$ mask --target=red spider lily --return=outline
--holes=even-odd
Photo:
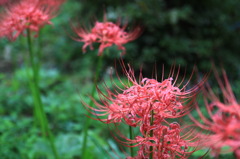
[[[153,129],[153,134],[152,136],[146,135],[142,137],[143,136],[138,136],[134,139],[129,139],[121,135],[120,136],[124,139],[127,141],[125,142],[119,139],[116,140],[118,141],[126,146],[130,147],[134,147],[139,146],[138,155],[134,157],[128,157],[128,159],[136,159],[149,158],[149,157],[152,152],[152,158],[167,159],[183,158],[184,159],[189,157],[193,152],[197,150],[198,145],[199,147],[200,139],[194,130],[194,128],[190,128],[193,130],[188,130],[188,133],[184,132],[183,131],[180,127],[180,125],[176,122],[166,125],[158,124],[158,128]],[[128,145],[132,144],[136,144],[132,146]],[[196,149],[191,149],[194,148]]]
[[[34,0],[19,0],[21,1],[11,2],[7,3],[5,7],[5,13],[0,14],[0,37],[5,37],[5,35],[9,39],[13,41],[21,34],[25,35],[24,32],[27,28],[31,31],[36,32],[36,37],[38,34],[38,32],[40,28],[47,24],[51,24],[50,19],[54,17],[60,5],[63,0],[60,0],[57,4],[59,5],[48,5],[43,2],[49,2],[51,1],[50,0],[46,1]],[[53,0],[50,2],[57,2],[58,1]]]
[[[205,96],[205,103],[209,116],[210,114],[210,119],[204,116],[201,112],[200,108],[198,106],[197,109],[198,113],[202,121],[197,121],[194,117],[190,115],[191,119],[195,122],[197,126],[204,130],[207,130],[211,134],[202,134],[202,138],[206,138],[205,146],[210,147],[213,155],[217,156],[221,153],[229,152],[233,151],[236,157],[240,159],[240,153],[239,155],[240,149],[240,104],[238,104],[234,95],[226,74],[223,70],[223,81],[221,81],[218,74],[216,72],[216,77],[222,92],[223,98],[223,103],[216,95],[208,84],[207,88],[204,90]],[[222,147],[229,147],[229,150],[223,150]]]
[[[178,157],[185,158],[190,155],[193,151],[189,151],[190,147],[195,147],[199,144],[200,140],[194,131],[191,130],[183,135],[179,134],[183,132],[179,124],[175,122],[169,124],[167,120],[170,118],[178,118],[188,114],[194,99],[199,87],[206,80],[203,80],[197,85],[187,90],[186,89],[188,82],[180,88],[183,83],[184,77],[179,83],[178,78],[180,71],[179,67],[176,74],[174,71],[175,67],[171,70],[168,78],[159,82],[155,79],[142,78],[142,74],[140,74],[139,83],[134,76],[134,72],[130,67],[129,72],[122,64],[124,72],[128,79],[129,83],[128,85],[125,84],[120,80],[124,88],[115,87],[119,88],[112,92],[105,84],[107,94],[105,94],[98,89],[101,102],[97,102],[96,100],[92,99],[97,107],[92,107],[86,104],[84,104],[88,111],[98,117],[95,119],[107,123],[119,123],[123,122],[132,127],[139,127],[140,134],[134,139],[130,139],[117,132],[118,136],[119,136],[126,141],[121,140],[114,136],[115,139],[125,146],[132,147],[139,147],[138,156],[134,158],[174,158]],[[187,129],[192,126],[186,126]],[[175,80],[172,79],[176,76]],[[101,118],[106,116],[106,118]]]
[[[199,84],[188,90],[186,90],[187,83],[180,88],[179,87],[183,84],[183,79],[177,86],[177,79],[174,81],[172,77],[170,77],[160,82],[154,79],[140,78],[139,83],[135,79],[133,70],[130,69],[129,72],[125,72],[128,79],[131,83],[130,86],[126,85],[122,83],[125,88],[119,90],[123,92],[119,94],[118,90],[112,91],[106,87],[107,95],[103,94],[99,89],[100,99],[101,97],[101,103],[95,102],[96,108],[86,105],[86,108],[98,117],[97,120],[99,120],[108,123],[120,123],[123,119],[129,126],[136,126],[146,121],[145,123],[149,123],[150,119],[149,114],[153,113],[155,123],[164,118],[175,118],[183,116],[189,112],[190,107],[192,104],[191,98],[196,95],[198,88]],[[98,119],[103,116],[108,116],[104,119]],[[176,78],[178,78],[179,68],[177,73]],[[171,75],[174,76],[173,72]]]
[[[120,25],[120,21],[116,23],[108,22],[106,16],[104,18],[104,22],[95,22],[95,24],[91,31],[87,31],[85,28],[78,26],[80,27],[73,27],[73,29],[78,36],[80,38],[74,38],[74,40],[86,43],[82,46],[82,50],[85,54],[87,46],[90,46],[90,49],[93,49],[92,44],[95,43],[100,43],[99,51],[98,52],[98,56],[101,56],[105,48],[109,47],[115,44],[118,48],[120,50],[122,50],[122,54],[126,53],[125,47],[123,45],[129,42],[134,40],[139,36],[141,31],[140,27],[136,27],[136,28],[129,32],[126,32],[125,30],[127,26],[128,25],[124,25],[122,28]]]

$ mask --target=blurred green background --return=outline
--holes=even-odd
[[[100,0],[68,0],[62,7],[58,14],[52,21],[54,25],[45,26],[41,31],[39,38],[34,40],[35,50],[42,48],[42,64],[40,86],[45,110],[55,137],[56,146],[62,159],[81,159],[82,128],[86,111],[81,103],[81,99],[87,102],[93,82],[93,78],[96,67],[98,45],[94,45],[94,51],[88,50],[84,55],[81,50],[83,44],[72,40],[71,36],[76,36],[70,26],[80,24],[90,28],[96,20],[102,21],[104,12],[106,12],[109,21],[116,21],[119,17],[124,21],[129,23],[129,30],[139,24],[143,29],[142,35],[136,40],[125,45],[127,52],[122,58],[125,63],[130,63],[137,73],[142,67],[142,73],[150,78],[155,67],[161,72],[163,63],[167,73],[173,64],[180,65],[189,77],[195,64],[198,68],[198,74],[203,75],[211,70],[213,62],[219,68],[225,68],[236,96],[240,96],[240,68],[239,64],[240,56],[239,50],[240,38],[239,34],[240,28],[240,1],[230,0],[222,2],[215,0],[205,0],[201,1],[191,0],[180,1],[176,0]],[[22,36],[14,42],[10,42],[6,39],[0,39],[0,148],[0,159],[52,159],[52,154],[47,141],[41,137],[40,131],[34,128],[32,108],[33,103],[26,73],[27,68],[24,62],[27,57],[27,38]],[[89,152],[89,159],[116,158],[125,158],[125,154],[118,146],[109,133],[109,127],[100,122],[92,121],[90,129]],[[109,71],[112,67],[116,72],[121,72],[118,61],[121,52],[115,47],[110,47],[104,54],[103,66],[100,83],[104,81],[110,83]],[[192,158],[197,158],[204,153],[197,152]],[[219,158],[233,158],[231,153]],[[208,78],[211,83],[212,74]]]

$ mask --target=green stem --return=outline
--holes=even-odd
[[[153,125],[154,117],[154,110],[151,111],[151,116],[150,125],[152,126]],[[153,159],[153,152],[152,153],[151,151],[153,151],[153,148],[154,147],[150,146],[150,150],[151,154],[150,152],[150,156],[149,159]],[[151,130],[150,133],[150,137],[153,137],[153,130]]]
[[[129,127],[129,136],[131,140],[132,140],[134,136],[133,133],[133,129],[130,125]],[[133,146],[132,148],[133,144],[130,144],[130,153],[131,157],[134,157],[134,149]]]
[[[31,89],[33,97],[34,105],[34,110],[35,122],[39,121],[40,123],[41,128],[41,132],[45,135],[45,130],[43,118],[41,118],[41,116],[40,112],[41,112],[40,108],[41,100],[39,100],[38,93],[39,95],[38,80],[38,71],[36,65],[37,67],[35,60],[32,48],[32,42],[30,34],[30,30],[28,28],[27,33],[27,39],[29,55],[30,59],[30,64],[32,71],[32,75],[31,75],[28,73],[30,84]]]
[[[86,149],[87,149],[88,131],[91,121],[90,118],[86,117],[85,118],[85,122],[83,130],[83,136],[82,153],[82,159],[87,159],[87,153]],[[92,98],[94,98],[95,93],[97,85],[97,83],[99,79],[99,77],[100,71],[102,67],[102,63],[103,55],[101,55],[98,59],[98,61],[96,67],[97,69],[95,73],[94,80],[94,84],[92,88],[91,95]],[[93,102],[94,104],[93,100],[90,100],[89,104],[87,104],[91,107],[93,107]],[[90,112],[88,112],[87,114],[89,117],[90,113]]]
[[[45,112],[43,108],[39,86],[39,64],[39,60],[41,60],[37,58],[40,56],[34,56],[33,50],[32,47],[32,43],[30,31],[28,28],[27,33],[27,39],[29,55],[30,59],[29,58],[32,71],[32,76],[28,74],[29,78],[29,81],[33,97],[34,105],[34,114],[36,119],[34,120],[39,121],[41,129],[42,134],[47,138],[49,142],[54,155],[55,159],[59,159],[57,151],[54,144],[54,139],[51,131],[49,127],[47,118]]]

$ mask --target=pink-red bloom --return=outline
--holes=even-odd
[[[133,157],[128,157],[128,159],[137,159],[150,158],[150,154],[152,153],[152,158],[155,159],[171,159],[180,158],[185,159],[189,157],[196,149],[199,145],[200,140],[197,134],[194,130],[194,128],[190,128],[187,132],[181,128],[179,123],[175,122],[165,125],[163,125],[163,123],[158,124],[158,127],[152,130],[153,134],[152,136],[148,135],[138,136],[137,135],[135,139],[127,139],[126,137],[122,137],[126,140],[126,142],[119,140],[118,141],[123,144],[126,144],[126,146],[135,144],[134,146],[130,146],[130,147],[134,147],[138,146],[139,150],[137,156]],[[191,150],[190,151],[191,148],[196,148]]]
[[[119,50],[122,50],[122,54],[125,54],[126,50],[124,46],[123,45],[131,41],[136,39],[139,35],[141,31],[140,27],[136,27],[136,28],[129,32],[125,31],[127,24],[122,27],[120,25],[120,21],[117,23],[109,22],[104,16],[104,21],[102,22],[95,22],[95,24],[93,28],[89,31],[82,27],[73,27],[73,29],[78,36],[78,38],[73,38],[77,41],[84,42],[84,44],[82,48],[82,50],[85,54],[87,46],[89,46],[91,50],[93,48],[92,44],[95,43],[100,43],[98,54],[99,56],[103,54],[104,49],[113,45],[117,46]]]
[[[187,114],[193,103],[192,99],[196,94],[199,87],[202,83],[186,90],[187,83],[181,87],[183,80],[178,81],[179,69],[177,73],[175,81],[174,78],[174,71],[170,73],[168,78],[164,79],[160,82],[155,79],[144,78],[140,75],[139,83],[134,76],[134,72],[130,67],[130,71],[125,71],[129,84],[123,84],[123,88],[118,87],[118,90],[112,91],[106,85],[106,95],[99,90],[101,102],[97,102],[94,100],[96,107],[92,107],[85,104],[88,111],[97,116],[96,120],[99,120],[108,124],[111,123],[124,123],[132,127],[139,128],[139,134],[132,139],[126,137],[120,133],[117,134],[121,139],[115,137],[117,141],[126,146],[139,148],[138,155],[134,158],[136,159],[153,157],[151,158],[159,158],[163,159],[180,157],[182,158],[186,158],[194,151],[189,151],[191,147],[197,147],[199,143],[199,139],[192,126],[191,125],[181,128],[179,123],[175,122],[170,122],[167,120],[181,117]],[[186,129],[190,130],[187,133]]]
[[[28,28],[31,32],[35,32],[37,37],[40,28],[47,24],[51,24],[50,19],[54,17],[58,11],[59,7],[63,2],[63,0],[58,1],[56,0],[43,0],[45,1],[37,0],[21,0],[14,2],[10,2],[5,5],[5,12],[0,14],[0,37],[6,37],[11,40],[15,40],[20,34],[25,35],[26,28],[27,30]]]
[[[223,82],[217,74],[216,77],[222,92],[222,99],[215,94],[208,84],[207,88],[204,90],[205,100],[205,104],[210,118],[205,117],[198,106],[197,109],[199,115],[202,121],[197,120],[197,119],[190,116],[193,121],[202,129],[210,133],[211,134],[202,134],[202,138],[206,138],[205,146],[210,147],[213,155],[217,156],[221,153],[228,152],[234,152],[237,158],[240,158],[240,105],[237,101],[231,88],[230,84],[228,80],[225,72],[223,70]],[[222,148],[228,148],[228,150]]]
[[[100,91],[98,92],[104,96],[101,103],[95,102],[97,108],[87,106],[88,109],[93,110],[93,114],[99,117],[98,121],[99,120],[108,123],[119,123],[123,121],[127,124],[131,126],[137,126],[138,124],[142,125],[142,123],[151,123],[143,121],[150,121],[149,114],[153,112],[156,124],[160,120],[167,118],[175,118],[183,116],[188,113],[191,105],[192,105],[191,98],[196,94],[198,87],[196,86],[186,91],[187,84],[180,88],[179,88],[182,83],[182,81],[176,85],[177,79],[173,80],[173,76],[159,82],[155,79],[141,78],[140,77],[139,82],[135,79],[133,70],[130,69],[130,71],[126,73],[128,79],[130,83],[129,85],[122,85],[126,88],[119,90],[123,92],[119,93],[117,89],[115,92],[111,91],[107,88],[106,90],[108,94],[104,95]],[[104,120],[99,118],[103,116],[108,116]]]

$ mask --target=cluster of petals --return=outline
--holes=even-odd
[[[149,158],[151,153],[152,154],[152,158],[167,159],[184,158],[188,158],[189,156],[193,151],[189,151],[190,146],[191,147],[197,147],[198,143],[199,140],[195,140],[193,139],[198,137],[192,137],[192,133],[185,133],[185,135],[181,135],[182,131],[179,124],[177,122],[173,122],[168,125],[161,125],[161,123],[158,127],[153,130],[153,135],[151,136],[147,135],[142,137],[143,136],[138,136],[133,140],[127,139],[126,138],[127,142],[123,142],[121,143],[128,144],[137,144],[133,146],[139,146],[139,150],[137,156],[133,157],[128,157],[128,159],[136,159]]]
[[[47,24],[51,24],[50,19],[54,17],[58,11],[59,7],[64,1],[62,0],[59,1],[55,0],[22,0],[18,1],[15,1],[6,3],[4,6],[4,11],[0,16],[0,37],[6,37],[11,40],[15,40],[18,36],[22,34],[25,35],[26,28],[27,29],[28,29],[32,32],[36,32],[36,36],[38,35],[38,31],[45,25]]]
[[[149,158],[159,158],[163,159],[172,158],[187,158],[192,152],[189,147],[197,147],[199,143],[198,135],[195,135],[192,130],[188,132],[183,132],[183,128],[181,128],[179,123],[175,122],[168,122],[168,120],[181,117],[189,113],[190,106],[194,103],[190,99],[196,95],[199,85],[186,90],[187,83],[180,88],[184,80],[180,82],[172,79],[173,73],[166,79],[159,82],[155,79],[143,78],[141,74],[140,77],[139,82],[135,79],[133,70],[125,71],[125,73],[129,82],[127,86],[123,84],[124,88],[116,87],[120,90],[110,90],[106,85],[106,90],[107,94],[105,94],[99,90],[101,103],[94,100],[96,107],[92,107],[86,104],[85,105],[88,111],[95,115],[97,120],[107,123],[124,123],[132,127],[139,128],[139,135],[130,139],[117,132],[117,133],[120,138],[116,137],[115,138],[118,142],[125,146],[133,147],[137,147],[139,148],[137,156],[128,158],[136,159]],[[188,130],[189,125],[185,126]]]
[[[106,119],[98,119],[107,123],[119,123],[124,120],[127,124],[131,126],[135,126],[142,125],[142,123],[150,123],[150,114],[153,113],[154,117],[154,122],[161,122],[165,118],[176,118],[184,115],[189,107],[185,102],[188,97],[195,93],[193,89],[187,91],[183,88],[181,89],[174,85],[175,81],[171,78],[166,79],[161,82],[156,81],[158,80],[153,79],[143,78],[139,84],[135,81],[132,82],[131,86],[123,90],[123,92],[115,95],[113,91],[108,90],[108,101],[102,100],[102,104],[95,102],[98,108],[89,107],[87,108],[91,109],[93,114],[99,117],[108,115]]]
[[[209,86],[204,91],[206,96],[205,99],[205,103],[210,119],[204,116],[199,107],[197,107],[198,114],[201,118],[201,122],[192,116],[189,117],[202,129],[206,131],[211,134],[202,134],[202,137],[207,139],[207,142],[205,142],[205,146],[211,148],[211,151],[214,156],[218,156],[221,153],[234,152],[236,157],[240,158],[240,105],[237,101],[234,95],[227,77],[225,72],[223,72],[224,81],[219,79],[219,76],[217,76],[217,80],[221,89],[222,93],[223,101],[217,96]],[[230,149],[222,149],[227,147]]]
[[[103,54],[104,49],[113,45],[117,46],[119,50],[122,50],[122,54],[125,54],[126,50],[124,46],[123,45],[131,41],[136,39],[139,36],[141,29],[138,27],[129,32],[126,32],[125,30],[127,26],[128,25],[124,25],[123,27],[120,26],[120,22],[116,23],[116,24],[112,22],[108,22],[106,18],[104,18],[104,22],[95,22],[95,24],[93,28],[89,31],[86,29],[82,27],[73,27],[73,29],[78,36],[78,38],[73,38],[77,41],[84,42],[84,44],[81,50],[85,53],[86,52],[86,48],[89,46],[92,51],[93,47],[93,43],[100,43],[98,54],[99,56]]]

